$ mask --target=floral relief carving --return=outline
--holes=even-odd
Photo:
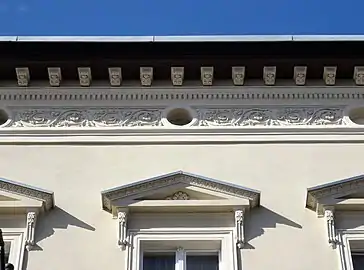
[[[37,109],[16,111],[14,119],[10,124],[13,127],[116,127],[125,126],[129,127],[142,126],[161,126],[161,110],[155,109],[131,109],[127,110],[119,109],[110,109],[71,109],[67,110],[57,109]]]
[[[137,127],[141,126],[156,127],[164,126],[162,121],[164,108],[152,108],[148,109],[136,108],[71,108],[67,109],[57,108],[19,109],[13,108],[13,119],[9,122],[8,127],[44,127],[48,128],[55,127],[61,128],[70,127],[86,128],[89,127]],[[195,108],[198,120],[195,125],[206,127],[225,127],[274,126],[311,125],[346,125],[343,121],[343,108],[301,107],[274,107],[251,108],[247,107],[229,108]]]
[[[197,109],[199,116],[199,125],[202,126],[273,126],[296,125],[343,125],[343,108],[319,108],[311,107],[307,108],[297,107],[298,108],[290,107],[288,108],[249,108],[245,109],[241,108],[229,109]]]
[[[173,194],[174,195],[168,196],[164,199],[166,200],[188,200],[190,199],[189,195],[185,192],[181,191],[179,191]]]

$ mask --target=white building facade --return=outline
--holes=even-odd
[[[80,40],[26,40],[0,45],[2,53],[10,55],[0,67],[0,139],[0,224],[5,242],[6,262],[14,265],[15,270],[68,269],[169,270],[248,270],[279,269],[283,270],[328,269],[358,270],[364,264],[364,178],[363,173],[364,71],[362,58],[356,42],[269,40],[265,43],[260,40],[160,40],[94,40]],[[333,52],[350,46],[354,59],[350,53],[335,59]],[[312,48],[333,50],[318,57]],[[112,52],[116,55],[111,61],[108,55]]]

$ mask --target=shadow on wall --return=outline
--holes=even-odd
[[[67,229],[69,225],[85,229],[91,231],[95,231],[95,228],[63,210],[57,206],[46,214],[41,217],[38,222],[36,227],[35,236],[35,243],[38,243],[38,242],[51,236],[55,233],[55,229]],[[33,250],[43,250],[36,244],[36,245]]]
[[[264,234],[265,232],[264,228],[276,228],[277,224],[281,224],[302,230],[302,226],[299,224],[262,206],[259,207],[250,212],[248,221],[247,222],[247,227],[245,231],[246,244],[244,248],[247,249],[254,249],[254,247],[248,243],[249,241]]]
[[[30,252],[35,251],[42,251],[43,249],[36,243],[51,236],[55,233],[55,229],[67,229],[69,225],[85,229],[91,231],[95,231],[95,228],[72,215],[61,209],[56,206],[53,210],[42,216],[37,222],[35,234],[35,244]],[[27,269],[28,259],[28,252],[24,252],[23,266],[22,269],[25,270]]]

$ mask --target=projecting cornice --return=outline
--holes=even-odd
[[[210,206],[215,206],[223,205],[223,200],[233,200],[230,202],[241,203],[243,207],[252,208],[259,206],[260,202],[260,191],[255,190],[237,185],[182,171],[177,171],[171,173],[158,176],[122,186],[113,188],[102,192],[102,206],[104,210],[116,214],[116,208],[125,207],[137,207],[136,202],[143,200],[147,202],[159,202],[160,200],[167,201],[168,204],[172,204],[176,201],[186,200],[199,201],[207,200],[211,204],[213,204],[210,200],[216,200],[215,204]],[[197,198],[190,198],[187,192],[193,192]],[[191,186],[193,190],[180,191]],[[206,210],[209,206],[203,205],[202,211]],[[162,192],[162,198],[159,199],[158,192]],[[162,191],[167,191],[168,196],[164,196]],[[145,203],[143,207],[147,207],[149,203]],[[182,205],[182,207],[188,207],[188,204]],[[171,205],[175,208],[179,205]],[[203,194],[208,191],[211,192],[207,194]],[[203,195],[203,199],[199,196]],[[155,197],[147,197],[149,196],[157,196]],[[218,200],[221,200],[219,204]]]
[[[17,103],[25,101],[48,103],[57,102],[67,102],[71,101],[80,102],[96,101],[98,102],[107,101],[128,102],[133,101],[166,103],[172,100],[181,101],[192,101],[199,100],[203,101],[220,100],[236,101],[247,100],[283,100],[287,101],[292,100],[329,100],[333,101],[338,100],[364,100],[364,88],[352,86],[328,87],[283,87],[248,86],[244,87],[200,87],[182,88],[178,87],[142,88],[138,87],[130,88],[91,87],[86,89],[78,87],[68,87],[56,89],[48,87],[36,88],[12,88],[0,89],[0,102],[6,102]]]
[[[0,179],[0,215],[26,215],[26,225],[24,238],[26,250],[31,250],[35,243],[35,231],[38,215],[42,212],[51,210],[54,206],[54,192],[44,190],[39,188],[16,182],[1,178]]]
[[[14,88],[0,91],[0,142],[8,143],[37,141],[58,142],[95,142],[128,141],[163,142],[170,141],[179,142],[194,141],[193,136],[204,136],[200,141],[272,141],[320,140],[325,137],[314,137],[311,135],[326,136],[324,140],[364,140],[364,108],[362,104],[364,97],[364,88],[354,87],[347,88],[341,87],[257,87],[243,88],[211,87],[181,88],[177,87],[159,88],[130,88],[126,89],[114,88],[48,88],[29,88],[24,89]]]
[[[0,178],[0,191],[3,191],[7,193],[16,195],[22,197],[27,198],[41,202],[41,206],[42,210],[48,211],[54,207],[54,193],[50,191],[45,190],[35,187],[9,180],[2,178]]]
[[[160,213],[161,212],[210,213],[213,215],[224,212],[234,213],[236,230],[236,243],[238,248],[243,248],[245,243],[244,230],[244,218],[247,211],[260,205],[260,191],[255,190],[230,183],[220,181],[182,171],[178,171],[163,175],[106,190],[101,193],[103,209],[113,214],[114,217],[118,219],[118,244],[124,249],[128,244],[128,231],[127,226],[129,213],[134,211],[143,213],[148,212]]]
[[[320,215],[324,214],[326,208],[336,209],[343,210],[357,210],[361,209],[364,210],[364,175],[361,175],[337,181],[309,188],[307,191],[306,207],[315,211]]]
[[[317,186],[309,188],[307,191],[306,203],[306,207],[316,212],[321,217],[325,217],[329,244],[334,248],[339,244],[340,239],[337,235],[335,224],[335,211],[364,211],[364,175],[360,175],[351,178],[340,180]]]

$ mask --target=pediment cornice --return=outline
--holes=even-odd
[[[107,190],[102,192],[102,205],[103,209],[109,212],[112,212],[113,201],[124,199],[125,200],[133,196],[141,197],[149,191],[156,190],[181,183],[200,188],[223,194],[230,195],[237,198],[248,199],[251,208],[259,205],[260,201],[260,192],[258,191],[232,184],[204,177],[181,171],[171,173],[148,179],[127,185],[122,186]]]
[[[45,211],[52,209],[54,206],[54,193],[50,191],[45,190],[24,184],[2,178],[1,180],[0,178],[0,190],[4,191],[11,194],[15,194],[21,197],[24,197],[36,200],[43,202],[43,206]]]
[[[319,217],[324,217],[326,222],[327,234],[329,244],[334,248],[340,243],[340,238],[338,237],[335,222],[335,211],[346,211],[357,210],[364,211],[364,175],[360,175],[354,177],[328,183],[307,189],[306,207],[316,212]]]
[[[39,213],[50,210],[54,207],[54,193],[50,191],[45,190],[28,185],[1,178],[0,181],[0,190],[4,200],[0,200],[0,210],[1,214],[6,214],[10,211],[14,217],[14,213],[25,215],[26,221],[24,240],[26,249],[28,250],[32,249],[35,244],[35,229]]]
[[[333,182],[309,188],[307,192],[306,207],[315,211],[320,215],[323,215],[325,206],[331,207],[335,205],[335,200],[349,195],[354,194],[364,189],[364,175],[360,175],[354,177]]]

